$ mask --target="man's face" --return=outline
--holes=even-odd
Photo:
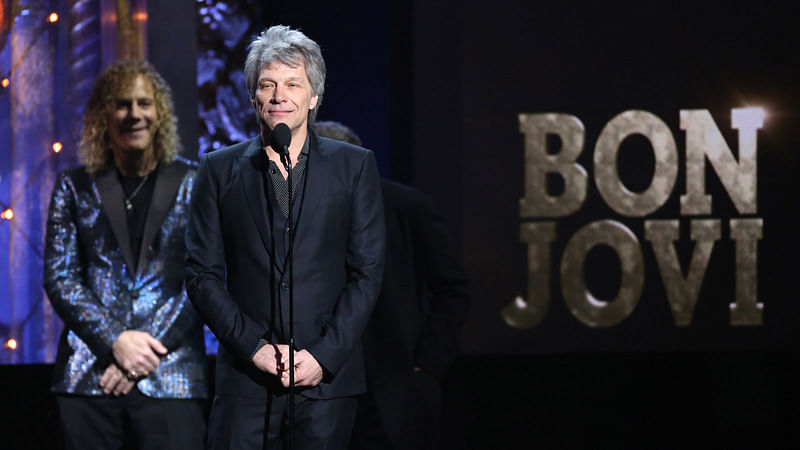
[[[261,69],[258,80],[253,102],[263,130],[264,125],[271,131],[279,123],[284,123],[289,127],[293,134],[298,130],[303,130],[307,127],[309,111],[315,107],[318,99],[318,95],[312,95],[311,84],[306,73],[304,66],[291,67],[279,62],[275,62]]]
[[[153,88],[150,82],[142,75],[138,75],[130,86],[117,94],[114,107],[108,118],[108,132],[110,144],[114,154],[120,156],[127,153],[152,151],[154,138],[157,131],[158,112],[156,107]]]

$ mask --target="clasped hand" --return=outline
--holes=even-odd
[[[279,377],[280,380],[284,387],[289,387],[289,346],[284,344],[272,344],[262,347],[253,357],[253,361],[258,368],[263,371]],[[306,350],[302,350],[294,352],[294,385],[299,387],[304,386],[312,387],[318,385],[321,381],[323,377],[323,371],[320,365],[314,357]]]
[[[122,332],[112,346],[114,359],[128,378],[135,378],[146,377],[150,372],[155,371],[160,362],[160,356],[167,354],[167,348],[159,341],[146,332],[133,330],[127,330]]]

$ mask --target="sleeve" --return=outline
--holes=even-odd
[[[309,346],[308,350],[329,374],[334,377],[350,358],[353,350],[359,342],[378,297],[382,281],[386,240],[385,220],[379,176],[373,152],[368,152],[362,162],[354,188],[352,199],[350,230],[348,238],[346,259],[347,281],[345,286],[339,294],[333,316],[326,328],[326,333],[316,342]]]
[[[421,203],[416,209],[411,228],[417,276],[424,281],[426,300],[425,317],[415,351],[415,365],[441,379],[457,355],[459,332],[467,316],[469,306],[468,281],[456,248],[441,217],[437,212],[431,199],[427,195],[421,194]]]
[[[214,172],[210,158],[210,154],[206,154],[201,161],[193,190],[186,233],[186,289],[192,303],[202,318],[225,348],[241,360],[252,364],[252,353],[267,330],[245,314],[229,293],[225,285],[226,268],[223,236],[220,221],[219,177]]]
[[[187,339],[195,333],[202,333],[203,324],[186,295],[182,291],[180,295],[175,296],[164,303],[148,320],[142,329],[158,340],[171,352],[177,349],[186,343]]]
[[[43,284],[49,300],[67,328],[76,333],[99,359],[110,363],[112,359],[111,351],[113,343],[126,328],[124,323],[117,319],[109,308],[104,305],[92,289],[86,285],[83,263],[86,255],[81,255],[80,242],[76,221],[78,216],[74,187],[66,174],[60,174],[56,182],[51,199],[47,224],[45,244]]]

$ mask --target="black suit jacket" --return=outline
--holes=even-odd
[[[369,389],[374,398],[387,433],[396,448],[430,448],[434,440],[438,419],[440,396],[439,382],[458,353],[458,334],[468,312],[467,279],[454,244],[430,197],[416,189],[389,181],[382,181],[388,240],[384,280],[377,305],[363,337]],[[422,368],[421,372],[414,372],[415,367]]]
[[[277,387],[277,379],[258,370],[252,362],[251,356],[262,336],[272,343],[288,343],[288,273],[284,265],[285,258],[276,249],[270,214],[280,214],[280,210],[269,206],[271,184],[265,177],[268,160],[258,137],[205,155],[201,161],[192,201],[186,238],[187,252],[187,291],[196,308],[220,342],[217,359],[216,393],[255,398],[265,397],[268,385]],[[294,204],[294,292],[295,344],[298,349],[307,349],[323,367],[326,376],[318,386],[303,390],[302,394],[311,398],[329,398],[359,394],[366,389],[360,339],[380,290],[385,246],[385,227],[378,172],[373,154],[368,150],[341,142],[317,137],[311,134],[303,200]]]

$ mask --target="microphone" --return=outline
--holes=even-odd
[[[281,160],[289,157],[289,146],[291,142],[291,132],[288,126],[284,123],[280,123],[275,126],[270,135],[270,145],[274,151],[275,151],[281,156]]]

